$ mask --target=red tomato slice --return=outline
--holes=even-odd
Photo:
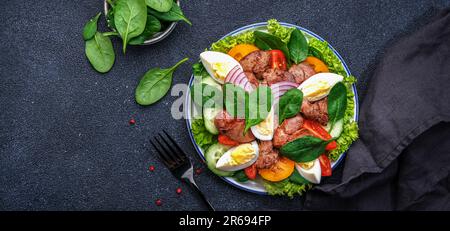
[[[246,175],[248,178],[248,179],[252,180],[256,179],[257,174],[257,170],[256,165],[255,163],[250,166],[244,169],[244,171]]]
[[[323,154],[319,156],[319,160],[321,168],[322,174],[322,176],[331,176],[332,172],[331,163],[328,157],[324,154]]]
[[[315,136],[324,140],[328,140],[332,139],[332,136],[318,123],[314,121],[310,120],[304,120],[304,122],[303,127],[309,130]],[[327,145],[325,149],[328,151],[337,148],[337,144],[336,141],[332,141]]]
[[[222,134],[219,134],[218,138],[218,142],[224,145],[231,146],[235,146],[239,145],[239,142],[238,142],[234,140],[233,140],[227,136]]]
[[[281,50],[271,50],[269,51],[270,55],[270,60],[271,68],[275,69],[286,70],[287,70],[286,58],[284,54]]]

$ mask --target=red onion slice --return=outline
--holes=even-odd
[[[225,82],[234,84],[234,85],[242,87],[244,90],[248,91],[248,92],[253,90],[253,88],[249,82],[248,78],[247,77],[240,66],[235,66],[227,75],[225,79]]]

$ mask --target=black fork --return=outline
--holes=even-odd
[[[211,211],[215,211],[215,210],[196,184],[193,177],[193,166],[190,160],[185,153],[170,135],[163,131],[165,136],[160,133],[152,139],[149,140],[158,153],[160,159],[164,164],[170,170],[174,176],[183,180],[187,181],[190,185],[199,195]]]

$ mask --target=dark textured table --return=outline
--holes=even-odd
[[[197,166],[201,166],[188,136],[184,120],[173,120],[170,115],[170,107],[177,96],[168,95],[154,105],[147,107],[138,106],[134,101],[134,90],[140,77],[151,67],[168,67],[184,57],[191,57],[188,65],[184,65],[174,74],[174,83],[187,83],[191,73],[190,65],[196,60],[199,53],[223,35],[239,27],[273,18],[303,26],[315,32],[331,43],[345,59],[353,74],[359,79],[358,88],[361,99],[373,66],[385,47],[399,36],[415,29],[438,9],[450,5],[449,0],[393,1],[227,1],[182,1],[182,8],[193,23],[193,27],[180,23],[172,34],[162,42],[151,46],[129,47],[126,56],[121,53],[119,40],[113,40],[116,52],[116,63],[110,72],[102,75],[93,70],[84,55],[84,43],[80,33],[84,23],[103,8],[102,0],[67,1],[11,1],[3,3],[0,16],[1,26],[0,33],[0,210],[198,210],[204,208],[188,188],[173,178],[157,159],[148,142],[149,137],[164,129],[175,136],[176,140],[191,154]],[[290,210],[301,209],[302,199],[275,198],[247,193],[229,185],[206,170],[195,179],[216,208],[222,210]],[[161,197],[164,205],[157,207],[153,202]],[[185,190],[178,196],[174,190],[180,186]],[[100,20],[100,30],[106,30],[105,21]],[[128,125],[129,118],[135,118],[136,125]],[[155,172],[148,171],[149,165],[155,165]]]

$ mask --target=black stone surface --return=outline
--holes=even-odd
[[[84,43],[80,33],[84,23],[103,8],[103,1],[63,1],[59,0],[39,1],[10,1],[3,2],[0,15],[0,82],[0,210],[199,210],[204,208],[187,187],[174,179],[157,159],[148,142],[149,137],[163,129],[175,136],[191,155],[197,166],[201,166],[188,136],[184,120],[173,120],[170,115],[171,104],[179,97],[168,95],[154,105],[147,107],[138,106],[134,101],[134,89],[141,76],[151,67],[168,67],[184,57],[191,57],[189,63],[181,66],[174,76],[174,84],[188,82],[191,72],[190,65],[196,60],[199,53],[223,35],[239,27],[272,18],[300,25],[315,32],[331,43],[345,59],[353,74],[359,79],[358,88],[361,99],[372,69],[385,46],[401,35],[415,29],[437,9],[450,5],[448,0],[384,1],[217,1],[182,1],[182,8],[194,25],[178,24],[174,32],[165,40],[152,46],[129,47],[126,55],[121,54],[119,39],[112,40],[116,51],[116,63],[108,74],[99,74],[93,70],[84,55]],[[275,198],[247,193],[229,185],[206,170],[195,179],[218,210],[301,210],[302,198]],[[158,208],[153,201],[161,197],[164,205]],[[181,197],[174,192],[180,185],[184,190]],[[100,19],[100,30],[106,31],[105,21]],[[136,119],[136,125],[130,126],[128,122],[130,118]],[[155,172],[148,171],[149,165],[155,165]]]

